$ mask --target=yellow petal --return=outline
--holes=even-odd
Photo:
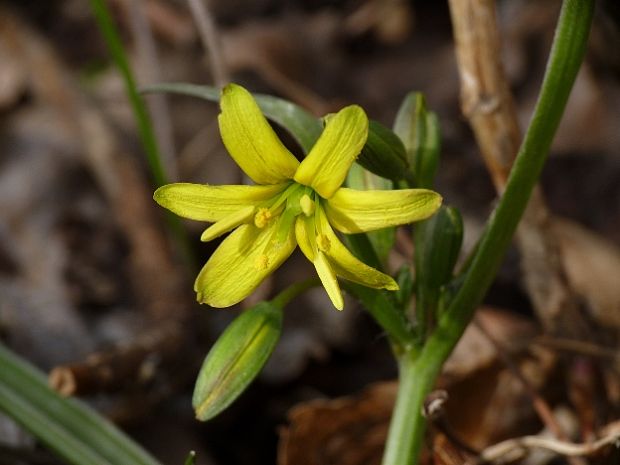
[[[295,234],[297,242],[302,252],[309,261],[314,262],[316,246],[314,236],[315,232],[314,223],[314,218],[308,218],[301,215],[297,217],[295,225]]]
[[[295,181],[313,188],[324,198],[330,198],[342,184],[352,163],[359,154],[367,138],[368,132],[368,120],[363,110],[359,106],[353,105],[345,108],[329,119],[324,130],[319,139],[306,158],[302,161],[294,176]]]
[[[299,164],[297,160],[281,142],[263,115],[251,94],[242,87],[234,84],[230,84],[223,88],[220,104],[222,110],[218,118],[222,140],[231,156],[246,174],[258,184],[276,184],[292,178]]]
[[[160,205],[178,215],[187,218],[202,221],[215,222],[221,220],[247,206],[256,206],[274,197],[285,190],[288,184],[283,184],[267,186],[255,186],[235,185],[213,186],[199,184],[181,183],[164,185],[154,192],[154,200]]]
[[[335,274],[327,258],[323,252],[318,249],[315,238],[316,232],[315,228],[314,217],[307,217],[301,215],[296,218],[295,229],[296,239],[304,255],[312,262],[327,293],[334,306],[339,310],[343,309],[344,303],[341,291]]]
[[[398,290],[398,284],[389,276],[367,265],[356,258],[340,241],[329,224],[323,212],[319,208],[319,214],[317,220],[319,223],[318,227],[320,234],[327,238],[329,246],[325,251],[330,264],[337,275],[345,279],[373,288],[382,288],[390,290]]]
[[[347,234],[365,232],[413,222],[427,218],[433,214],[441,205],[442,197],[435,192],[424,189],[361,191],[345,188],[340,188],[326,203],[326,212],[329,222],[338,230]]]
[[[290,256],[296,245],[293,228],[290,228],[289,233],[283,242],[277,243],[279,220],[271,225],[262,229],[250,224],[241,226],[231,233],[220,245],[203,268],[197,278],[194,286],[199,302],[220,308],[231,306],[246,298],[261,282],[274,271]]]
[[[343,310],[344,303],[341,291],[337,279],[336,275],[324,253],[319,251],[316,256],[314,261],[314,265],[318,275],[334,307],[339,310]]]
[[[222,219],[217,222],[205,230],[201,236],[201,241],[205,242],[210,241],[235,228],[245,223],[249,222],[254,218],[255,207],[251,206],[246,206]]]

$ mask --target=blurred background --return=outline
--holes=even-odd
[[[196,305],[192,284],[196,270],[172,244],[163,213],[151,199],[154,188],[121,76],[113,65],[89,4],[81,0],[0,1],[0,339],[50,375],[50,383],[61,392],[82,397],[113,419],[166,464],[181,464],[190,449],[197,451],[199,464],[378,464],[393,400],[396,369],[385,337],[352,298],[343,313],[334,311],[321,288],[303,295],[286,308],[283,337],[260,379],[227,411],[206,425],[193,420],[191,387],[201,361],[216,337],[241,309],[216,310]],[[215,83],[228,81],[296,102],[319,116],[351,103],[361,104],[370,117],[390,126],[406,93],[423,91],[430,109],[438,114],[444,139],[436,187],[447,203],[460,208],[465,220],[465,251],[472,249],[497,195],[459,100],[460,83],[448,3],[400,0],[208,0],[212,51],[205,51],[190,3],[182,0],[109,0],[139,86],[163,82]],[[586,315],[599,352],[560,346],[541,324],[524,281],[517,248],[511,250],[480,314],[488,332],[472,329],[440,382],[451,392],[446,413],[463,440],[478,449],[506,437],[539,432],[545,426],[532,407],[530,392],[516,381],[486,333],[500,340],[562,419],[574,440],[585,440],[617,416],[620,397],[616,358],[620,309],[620,53],[620,9],[614,0],[599,1],[586,59],[552,149],[541,183],[548,210],[562,220],[560,256],[575,303]],[[223,148],[217,125],[217,105],[200,99],[174,95],[146,97],[170,181],[222,184],[242,183],[242,174]],[[506,0],[496,2],[502,60],[522,131],[526,127],[536,99],[561,1]],[[242,306],[246,307],[315,272],[298,251],[273,277]],[[43,463],[60,463],[6,418],[0,416],[0,463],[12,463],[2,456],[4,448],[36,448]],[[218,245],[198,242],[204,224],[184,222],[197,268]],[[411,236],[403,228],[390,262],[395,266],[411,259]],[[448,461],[430,453],[428,463],[461,463]],[[532,463],[566,463],[545,456]],[[434,443],[436,450],[458,446]]]

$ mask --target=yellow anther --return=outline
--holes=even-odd
[[[269,262],[269,258],[266,254],[262,254],[257,257],[257,258],[254,265],[257,270],[262,271],[266,270],[268,268]]]
[[[310,217],[313,213],[314,215],[315,208],[315,204],[310,197],[306,194],[304,194],[300,199],[300,204],[302,211],[305,215],[305,216]]]
[[[260,208],[258,212],[256,214],[254,218],[254,223],[256,227],[260,228],[264,228],[268,223],[272,217],[272,213],[266,208]]]
[[[328,252],[331,246],[331,242],[329,238],[324,234],[318,234],[316,237],[316,242],[319,249],[323,252]]]

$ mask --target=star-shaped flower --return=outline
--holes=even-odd
[[[369,287],[397,290],[399,286],[391,277],[361,262],[341,242],[333,229],[346,234],[366,232],[428,218],[441,205],[441,197],[435,192],[424,189],[361,191],[341,187],[350,167],[364,146],[368,133],[368,120],[363,110],[357,105],[348,106],[329,118],[319,139],[304,160],[299,162],[277,137],[249,92],[238,85],[230,84],[222,90],[219,124],[223,143],[240,168],[257,184],[215,186],[184,183],[169,184],[157,189],[153,197],[160,205],[183,217],[213,223],[201,236],[201,241],[209,241],[234,230],[219,246],[199,273],[194,286],[199,302],[216,307],[228,307],[243,300],[287,259],[298,245],[304,254],[313,264],[334,306],[342,310],[343,300],[337,276]]]

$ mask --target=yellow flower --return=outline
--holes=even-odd
[[[346,234],[365,232],[420,220],[431,216],[441,204],[441,197],[433,191],[422,189],[379,191],[359,191],[341,187],[350,167],[364,146],[368,132],[368,118],[359,106],[348,106],[329,118],[319,139],[303,161],[299,162],[280,141],[248,91],[231,83],[222,90],[219,124],[223,142],[231,156],[256,185],[215,186],[181,183],[166,185],[155,191],[154,199],[162,206],[183,217],[213,223],[202,235],[201,240],[208,241],[234,230],[219,246],[198,275],[194,286],[199,302],[216,307],[228,307],[244,299],[289,257],[298,244],[303,253],[313,264],[334,306],[342,310],[343,300],[337,276],[369,287],[397,290],[398,286],[391,277],[365,264],[352,255],[335,234],[334,229]]]

